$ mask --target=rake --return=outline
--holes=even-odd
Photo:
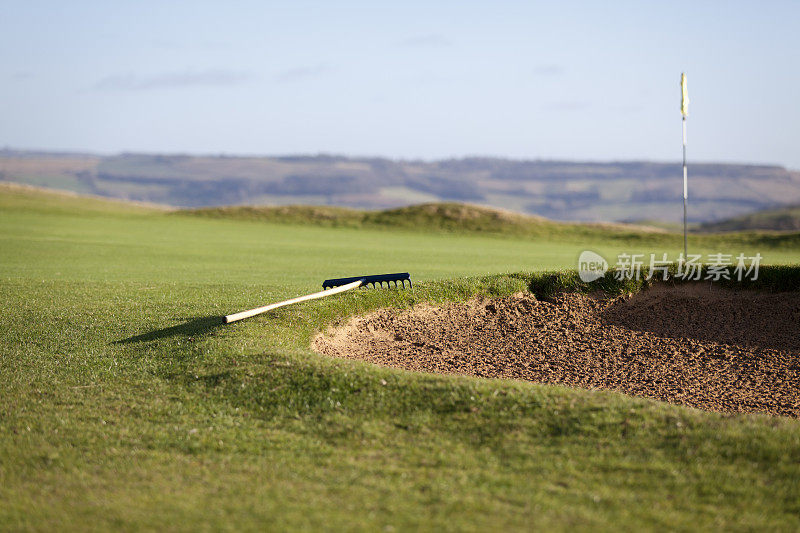
[[[396,273],[391,274],[371,275],[329,279],[323,281],[323,291],[318,292],[278,302],[253,309],[225,316],[224,323],[230,323],[264,313],[277,308],[296,303],[330,296],[360,287],[370,285],[374,288],[378,286],[382,287],[384,282],[388,288],[394,282],[394,287],[398,287],[399,281],[404,289],[407,281],[408,287],[412,288],[410,273]]]

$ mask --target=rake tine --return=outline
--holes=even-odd
[[[394,283],[394,287],[398,287],[398,280],[405,289],[405,281],[409,281],[409,288],[412,288],[410,274],[406,272],[404,273],[398,273],[374,275],[328,279],[323,282],[323,289],[333,288],[357,281],[361,281],[363,287],[370,285],[374,288],[383,288],[385,283],[387,288],[392,288],[392,282]]]

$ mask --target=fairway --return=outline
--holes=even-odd
[[[238,284],[249,283],[291,290],[317,288],[326,277],[411,269],[416,279],[424,280],[513,271],[573,267],[582,248],[571,243],[531,242],[476,236],[422,234],[418,233],[276,225],[161,215],[118,217],[103,215],[84,219],[80,215],[16,214],[1,221],[4,249],[13,252],[3,256],[2,266],[6,274],[18,272],[20,276],[103,281],[159,281]]]
[[[570,239],[499,238],[490,235],[462,234],[319,227],[198,218],[97,200],[52,195],[46,200],[35,202],[41,194],[16,192],[0,198],[4,214],[0,224],[0,237],[4,251],[0,265],[6,278],[35,278],[84,281],[183,282],[209,284],[253,284],[281,295],[318,287],[324,278],[387,271],[411,271],[415,280],[432,280],[499,273],[576,268],[580,252],[591,248],[612,260],[619,253],[667,254],[675,259],[683,247],[678,234],[665,246],[661,234],[653,235],[658,243],[629,245],[577,236]],[[705,242],[693,253],[763,254],[765,264],[795,263],[800,257],[800,248],[765,248],[732,241]]]
[[[314,334],[351,316],[383,307],[466,299],[477,294],[501,296],[528,290],[532,271],[574,269],[581,250],[592,249],[611,259],[619,253],[679,253],[681,235],[670,246],[641,237],[633,246],[615,239],[541,238],[369,228],[353,229],[204,218],[154,208],[15,188],[0,188],[0,530],[254,529],[613,529],[624,523],[633,529],[759,528],[800,529],[800,422],[795,418],[713,413],[619,394],[521,382],[415,373],[318,355],[309,348]],[[360,290],[222,326],[221,315],[318,290],[326,277],[410,271],[414,290]],[[762,253],[764,264],[800,263],[800,247],[762,247],[757,240],[734,236],[704,241],[702,253]]]

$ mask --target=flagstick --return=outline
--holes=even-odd
[[[681,103],[682,125],[683,157],[683,218],[684,240],[684,261],[688,260],[687,227],[687,213],[688,191],[687,166],[686,161],[687,131],[686,120],[688,113],[688,106],[689,102],[687,86],[687,81],[685,73],[681,73]]]
[[[685,114],[682,118],[683,158],[683,215],[684,237],[684,259],[688,261],[687,230],[687,210],[688,188],[686,153],[687,140],[686,119]]]

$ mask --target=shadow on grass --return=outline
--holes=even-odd
[[[172,337],[177,335],[192,336],[207,333],[223,325],[223,316],[219,315],[217,316],[195,317],[182,324],[160,329],[126,338],[121,340],[115,341],[114,344],[125,344],[157,340]]]

